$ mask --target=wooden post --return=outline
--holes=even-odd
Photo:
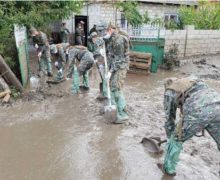
[[[9,85],[12,85],[16,87],[20,92],[23,92],[24,90],[20,82],[15,75],[11,70],[10,68],[5,62],[2,56],[0,54],[0,76],[3,76],[6,81]]]

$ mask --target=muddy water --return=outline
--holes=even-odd
[[[46,179],[57,180],[91,180],[120,180],[169,179],[163,175],[155,164],[162,161],[163,156],[156,156],[147,152],[140,143],[143,136],[159,136],[163,139],[166,138],[163,126],[164,122],[164,115],[162,103],[163,99],[163,82],[164,78],[172,76],[181,76],[180,72],[171,73],[163,71],[149,76],[143,75],[129,74],[126,81],[126,85],[124,90],[128,105],[127,109],[130,116],[129,124],[123,125],[113,125],[107,122],[99,113],[102,104],[95,99],[98,94],[98,72],[93,73],[91,77],[91,89],[89,93],[76,96],[72,96],[68,93],[70,90],[70,81],[63,82],[63,84],[47,87],[47,93],[56,94],[65,94],[65,96],[51,96],[39,102],[33,101],[25,101],[8,108],[0,108],[0,179],[9,180],[13,179],[20,180],[42,180]],[[220,156],[216,146],[212,139],[207,134],[205,138],[194,138],[184,145],[184,149],[180,157],[181,160],[178,166],[176,180],[182,179],[191,180],[215,180],[219,179],[218,171],[219,171]],[[210,83],[215,87],[220,86],[217,81],[211,80]]]

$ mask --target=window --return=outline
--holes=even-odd
[[[124,28],[126,27],[126,19],[124,14],[122,12],[121,17],[121,27]]]
[[[179,17],[177,13],[165,13],[164,16],[164,22],[167,23],[171,21],[175,22],[177,25],[179,22]]]

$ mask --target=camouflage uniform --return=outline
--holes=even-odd
[[[76,43],[74,44],[78,45],[82,45],[83,44],[82,40],[83,42],[82,32],[80,28],[78,27],[76,28],[75,37]]]
[[[165,127],[167,135],[177,147],[172,147],[169,140],[167,146],[167,151],[165,159],[164,167],[166,172],[171,174],[175,172],[175,167],[177,163],[179,154],[182,148],[182,142],[184,142],[203,130],[207,130],[212,137],[216,142],[219,150],[220,150],[220,112],[219,114],[220,106],[220,94],[212,89],[211,89],[200,80],[196,80],[193,84],[181,92],[176,91],[172,88],[167,88],[165,92],[164,101],[164,105],[166,116],[166,120]],[[175,125],[176,114],[176,110],[178,107],[181,109],[182,115],[180,121]],[[186,82],[183,78],[182,80]],[[175,160],[171,159],[174,158]]]
[[[60,34],[62,43],[67,43],[68,41],[68,34],[70,33],[68,29],[66,27],[62,26],[60,30]]]
[[[111,91],[112,103],[117,105],[117,109],[118,113],[117,114],[117,122],[124,121],[128,119],[128,116],[125,110],[126,104],[125,99],[123,95],[122,89],[128,68],[129,58],[129,54],[128,56],[129,50],[129,43],[128,39],[124,36],[114,32],[111,36],[107,43],[107,52],[108,64],[109,68],[112,73],[110,80],[110,87]]]
[[[77,73],[79,75],[76,75],[76,71],[75,72],[74,76],[83,76],[83,85],[87,88],[89,87],[88,80],[88,70],[92,68],[94,61],[93,54],[86,49],[75,48],[73,47],[69,49],[69,59],[70,63],[69,68],[69,74],[74,72],[74,70],[76,70],[76,64],[75,59],[77,59],[80,63],[79,62]],[[73,86],[78,90],[72,90],[76,93],[77,93],[79,88],[78,80],[76,80],[76,77],[74,77],[75,81],[73,81]]]
[[[63,79],[63,75],[64,67],[63,63],[66,63],[67,62],[66,51],[67,47],[68,49],[69,43],[62,43],[60,44],[56,44],[50,45],[51,54],[54,54],[55,52],[55,56],[57,61],[56,60],[57,65],[56,66],[58,70],[56,77],[56,80],[60,80]]]
[[[102,81],[101,86],[102,84],[102,97],[107,98],[107,81],[105,77],[106,72],[105,71],[105,67],[104,60],[100,53],[100,50],[103,49],[104,44],[105,46],[105,41],[101,38],[97,38],[95,43],[94,44],[94,48],[93,52],[94,58],[98,60],[97,64],[101,75]]]
[[[38,45],[39,46],[38,51],[39,54],[41,51],[42,55],[39,58],[39,71],[43,71],[45,74],[45,72],[52,74],[51,58],[49,43],[47,37],[45,33],[41,32],[38,33],[40,34],[34,37],[33,38],[34,43]]]

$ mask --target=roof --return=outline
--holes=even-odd
[[[184,5],[197,6],[198,4],[198,0],[138,0],[138,2],[148,3],[161,4],[167,4],[180,5]]]

